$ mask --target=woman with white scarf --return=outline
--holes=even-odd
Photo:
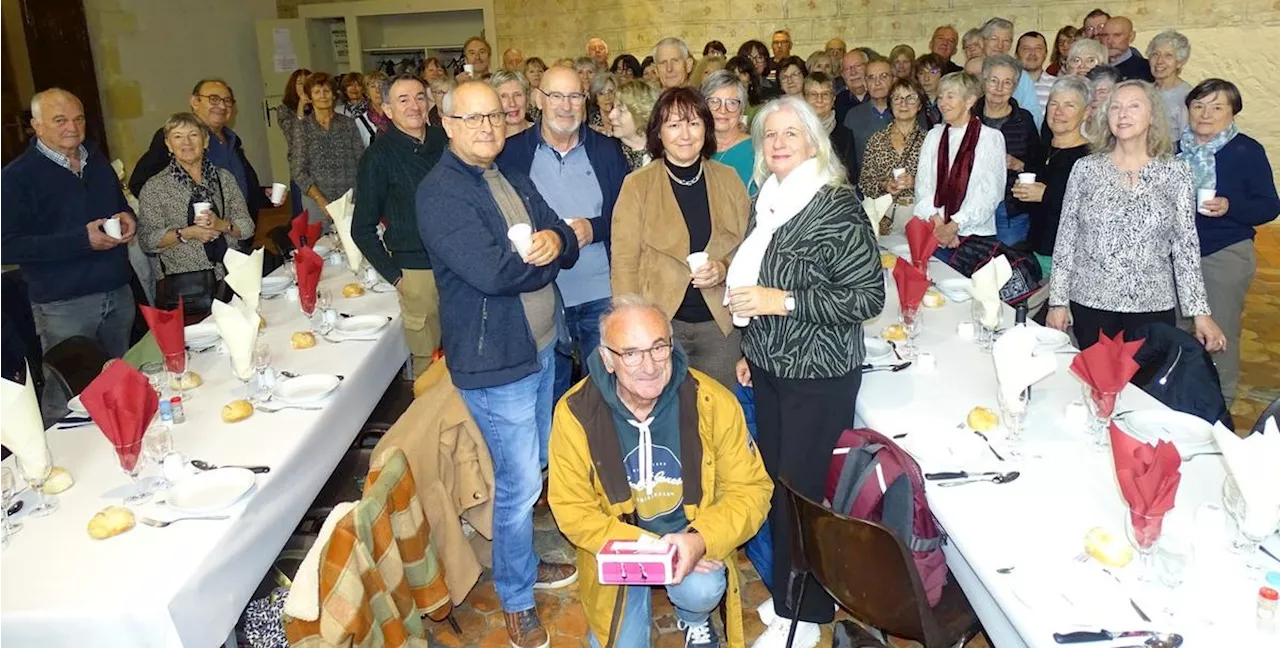
[[[1234,83],[1212,77],[1200,83],[1187,94],[1188,124],[1179,141],[1179,156],[1190,164],[1197,190],[1214,190],[1214,197],[1199,202],[1196,226],[1200,244],[1201,266],[1209,309],[1226,338],[1226,348],[1214,356],[1227,406],[1231,405],[1240,371],[1240,332],[1246,294],[1256,269],[1256,259],[1253,241],[1257,227],[1273,220],[1280,212],[1280,205],[1271,165],[1261,144],[1238,130],[1234,118],[1242,109],[1241,95]]]
[[[875,236],[815,111],[797,97],[786,97],[768,103],[754,119],[755,181],[760,188],[747,236],[727,270],[728,304],[737,325],[745,327],[742,347],[745,359],[738,364],[738,382],[753,385],[761,456],[772,479],[786,480],[803,495],[821,502],[826,471],[812,468],[825,464],[839,435],[853,419],[864,354],[862,322],[877,315],[884,305],[885,287]],[[787,606],[786,595],[791,567],[791,518],[785,489],[776,485],[770,515],[774,554],[772,593],[777,617],[753,647],[783,646],[793,618],[798,620],[795,646],[814,646],[818,642],[819,625],[833,621],[833,601],[819,585],[810,583],[794,614]]]

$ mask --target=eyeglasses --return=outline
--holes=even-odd
[[[824,101],[831,100],[833,96],[831,92],[805,92],[805,98],[810,101]]]
[[[911,105],[919,103],[919,98],[914,95],[900,95],[892,97],[892,103],[898,105]]]
[[[566,94],[558,92],[546,92],[545,90],[539,89],[540,92],[554,103],[563,104],[566,99],[572,104],[582,104],[586,99],[587,95],[580,93],[574,93]]]
[[[648,349],[619,351],[607,346],[601,345],[620,359],[623,365],[629,368],[635,368],[640,367],[646,354],[655,363],[663,363],[670,357],[672,350],[672,345],[664,341],[656,344]]]
[[[447,118],[461,120],[464,125],[470,129],[478,129],[483,122],[487,120],[490,126],[495,128],[505,120],[505,113],[501,111],[487,114],[479,114],[475,113],[463,115],[446,115]]]
[[[792,72],[788,72],[781,75],[780,79],[787,81],[796,81],[804,79],[804,75],[797,71]]]
[[[236,99],[229,97],[224,97],[217,95],[196,95],[208,101],[212,106],[219,106],[223,105],[232,106],[236,103]]]
[[[748,54],[748,58],[753,61],[763,61],[766,57],[758,52],[753,52]]]
[[[869,74],[865,76],[866,80],[871,81],[876,81],[885,82],[889,81],[892,77],[892,73],[883,73],[879,74]]]
[[[1014,88],[1015,84],[1013,79],[1005,79],[1003,80],[995,78],[987,79],[986,86],[991,89],[1010,89]]]
[[[719,110],[723,107],[724,110],[731,112],[739,110],[742,105],[742,100],[733,98],[725,99],[717,97],[711,97],[706,100],[709,108],[712,110]]]

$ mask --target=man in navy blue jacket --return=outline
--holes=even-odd
[[[581,363],[600,344],[599,319],[611,301],[609,249],[612,212],[628,168],[618,140],[601,134],[588,127],[585,118],[588,96],[577,73],[565,67],[553,67],[544,73],[539,91],[544,93],[546,104],[541,117],[535,125],[508,139],[497,161],[502,170],[512,169],[530,177],[541,194],[560,218],[568,223],[576,234],[580,257],[573,269],[559,273],[556,283],[562,297],[570,343],[557,354],[554,396],[556,400],[567,391],[571,383],[574,348]]]
[[[541,467],[546,466],[553,403],[552,396],[560,307],[553,284],[559,271],[574,266],[579,254],[576,232],[550,209],[526,174],[512,169],[499,170],[493,163],[505,144],[504,113],[497,92],[482,82],[465,82],[444,97],[440,113],[451,146],[419,185],[416,197],[418,228],[432,262],[439,293],[442,340],[451,376],[487,442],[494,461],[495,482],[493,557],[495,588],[503,606],[510,643],[521,648],[547,646],[549,639],[537,616],[532,589],[562,587],[577,580],[574,566],[540,563],[533,545],[533,508],[542,487]],[[513,228],[526,230],[525,237],[508,237]]]
[[[71,336],[84,336],[96,340],[110,356],[120,357],[128,350],[135,311],[127,246],[137,228],[114,170],[99,150],[85,144],[85,118],[82,103],[70,93],[55,87],[37,94],[32,101],[32,124],[37,137],[27,150],[3,169],[0,196],[0,247],[3,264],[17,264],[29,291],[36,327],[45,351]],[[118,219],[119,237],[109,235],[103,228],[112,219]]]

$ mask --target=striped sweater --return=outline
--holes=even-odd
[[[853,190],[847,187],[823,187],[800,213],[776,231],[760,266],[759,285],[789,290],[795,298],[795,309],[787,316],[766,316],[754,318],[743,336],[743,353],[752,363],[784,379],[810,379],[839,377],[858,369],[865,354],[861,322],[879,315],[885,300],[885,283],[874,233]],[[751,228],[756,224],[753,212]]]

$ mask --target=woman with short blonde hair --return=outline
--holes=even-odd
[[[619,139],[624,155],[627,160],[629,171],[634,171],[648,164],[652,159],[647,150],[646,127],[659,94],[658,89],[652,84],[642,79],[634,79],[623,82],[617,89],[613,108],[609,115],[610,122],[613,126],[613,136]]]

